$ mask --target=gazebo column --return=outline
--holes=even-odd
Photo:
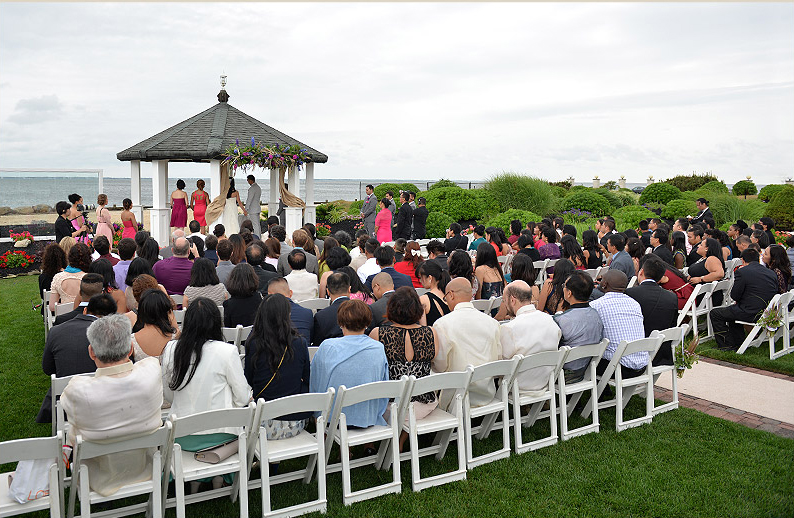
[[[303,208],[299,207],[286,207],[285,210],[286,213],[285,224],[288,236],[291,236],[292,232],[302,227],[303,225]],[[288,172],[288,179],[289,191],[297,196],[300,196],[300,186],[299,175],[296,167],[292,166]]]
[[[306,171],[305,190],[306,191],[305,198],[306,206],[304,214],[304,223],[311,223],[316,225],[316,208],[314,194],[314,162],[309,162],[305,164]]]
[[[210,160],[210,200],[214,200],[218,196],[220,195],[221,183],[221,160]]]
[[[143,223],[143,209],[141,205],[141,175],[140,160],[133,160],[130,162],[131,168],[131,197],[133,205],[132,210],[138,222]]]
[[[269,189],[268,216],[277,216],[276,212],[278,211],[279,203],[278,169],[269,169],[270,174]]]
[[[152,162],[153,166],[152,176],[153,188],[153,207],[150,213],[150,227],[151,235],[158,243],[162,247],[170,246],[170,209],[168,205],[169,192],[168,191],[168,160],[157,160]]]

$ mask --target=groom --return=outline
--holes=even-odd
[[[249,187],[246,201],[243,208],[243,215],[240,221],[242,223],[243,220],[247,219],[251,221],[255,229],[261,231],[260,219],[261,209],[260,203],[261,197],[261,188],[256,182],[254,175],[248,175],[247,180]]]

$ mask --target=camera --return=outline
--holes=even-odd
[[[96,209],[96,205],[85,204],[78,204],[77,203],[76,208],[77,211],[82,213],[84,217],[86,217],[89,211],[95,210]]]

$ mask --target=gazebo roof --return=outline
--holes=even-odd
[[[328,156],[269,126],[235,108],[227,103],[228,95],[223,89],[218,96],[220,102],[212,107],[118,153],[116,158],[122,161],[140,160],[205,161],[212,159],[220,159],[224,150],[238,139],[245,144],[253,137],[258,143],[269,145],[297,145],[305,149],[314,163],[326,163]]]

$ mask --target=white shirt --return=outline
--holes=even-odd
[[[502,359],[509,359],[518,354],[526,355],[544,351],[556,351],[562,334],[552,316],[535,308],[531,303],[518,309],[515,319],[502,325],[501,330]],[[547,387],[551,368],[546,367],[529,370],[519,375],[518,379],[519,391],[524,392],[542,391]]]
[[[349,253],[351,259],[355,259],[357,257],[362,253],[360,248],[357,246],[356,245]]]
[[[206,238],[207,237],[200,232],[196,232],[198,233],[192,233],[186,237],[189,239],[195,236],[198,237],[203,241],[205,241]]]
[[[176,341],[169,341],[162,354],[162,381],[164,398],[171,402],[170,415],[184,416],[210,410],[241,407],[248,405],[252,395],[252,390],[246,381],[237,348],[233,344],[211,340],[204,343],[201,360],[197,367],[193,377],[187,385],[183,384],[178,390],[172,391],[169,387],[172,375]],[[241,431],[236,428],[220,428],[201,432],[202,434],[223,433],[237,434]]]
[[[378,266],[375,257],[371,258],[368,258],[362,266],[357,269],[357,273],[362,283],[365,283],[367,278],[371,275],[379,273],[381,270],[380,266]]]
[[[319,287],[316,275],[304,270],[293,270],[284,278],[288,283],[289,287],[293,292],[292,300],[298,302],[318,297]]]
[[[500,342],[501,326],[496,320],[474,308],[472,302],[463,302],[457,304],[452,312],[439,318],[433,326],[438,336],[438,352],[433,362],[433,372],[464,371],[468,365],[476,366],[498,360],[503,352]],[[481,406],[491,402],[495,394],[495,386],[491,380],[483,380],[471,386],[469,392],[471,407]],[[452,397],[448,390],[443,392],[440,402],[440,408],[446,408]]]
[[[100,254],[96,251],[94,251],[91,256],[92,260],[93,261],[94,261],[100,258]],[[111,252],[110,255],[112,257],[120,260],[120,257],[115,253]]]

